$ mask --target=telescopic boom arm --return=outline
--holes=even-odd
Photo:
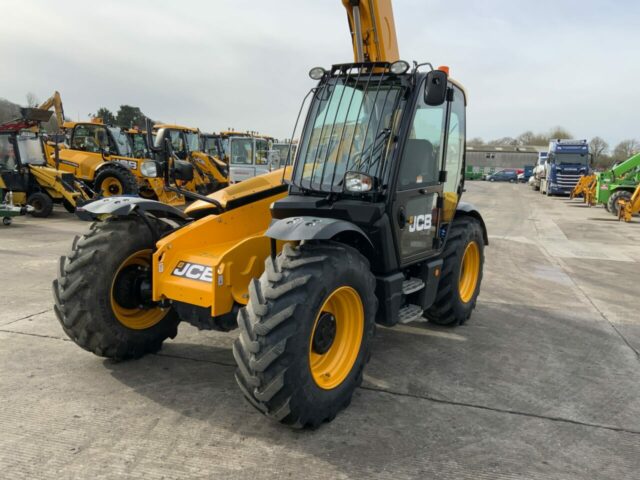
[[[399,60],[399,51],[391,0],[341,0],[347,11],[353,46],[355,62],[387,62],[392,63]]]

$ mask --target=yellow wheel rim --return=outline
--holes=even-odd
[[[102,181],[101,188],[102,192],[105,197],[112,196],[122,195],[124,190],[122,185],[120,181],[116,178],[112,177],[109,177]]]
[[[467,303],[471,301],[476,290],[480,271],[480,250],[478,245],[474,240],[467,245],[465,250],[461,266],[459,281],[459,289],[460,297],[463,303]]]
[[[168,309],[163,309],[158,307],[152,308],[129,308],[118,303],[116,299],[115,290],[116,282],[121,281],[123,273],[131,267],[136,268],[150,269],[152,262],[152,250],[148,249],[137,252],[127,258],[119,267],[115,275],[111,286],[110,299],[112,310],[117,320],[123,325],[128,328],[136,330],[142,330],[150,328],[160,322],[168,313]]]
[[[327,390],[335,388],[343,382],[351,371],[359,354],[364,328],[364,311],[361,299],[358,293],[351,287],[343,286],[333,291],[323,304],[315,320],[311,335],[309,346],[309,363],[312,376],[318,387]]]

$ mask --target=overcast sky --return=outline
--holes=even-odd
[[[152,118],[199,127],[206,132],[232,128],[258,131],[280,137],[289,137],[301,100],[313,83],[306,74],[311,67],[353,60],[345,12],[339,0],[276,0],[142,1],[2,0],[0,43],[0,96],[23,105],[26,92],[33,92],[43,101],[56,89],[62,93],[66,116],[83,119],[103,105],[115,112],[122,103],[138,106]],[[636,0],[599,1],[541,0],[394,0],[394,8],[401,58],[450,65],[452,74],[467,87],[469,98],[468,137],[492,138],[517,135],[525,130],[543,131],[560,124],[581,139],[601,135],[612,144],[629,137],[640,137],[637,118],[640,111],[640,27],[640,3]]]

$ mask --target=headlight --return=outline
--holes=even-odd
[[[140,170],[141,174],[145,177],[152,178],[156,178],[160,176],[161,172],[160,171],[160,166],[157,162],[153,161],[146,161],[141,164]]]
[[[370,176],[363,173],[357,172],[346,172],[344,179],[345,190],[351,192],[357,192],[359,193],[368,192],[372,190],[374,182],[374,179]]]

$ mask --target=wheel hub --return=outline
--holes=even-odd
[[[115,281],[113,291],[115,301],[124,308],[133,309],[148,304],[151,298],[149,288],[149,271],[138,265],[131,265],[122,269]]]
[[[319,318],[312,341],[312,346],[313,352],[322,355],[329,351],[335,340],[337,329],[336,324],[336,320],[333,314],[324,311]]]

